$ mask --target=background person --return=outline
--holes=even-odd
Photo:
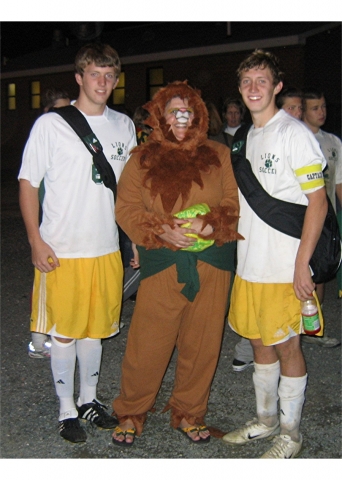
[[[302,106],[302,92],[295,87],[284,87],[276,97],[276,104],[279,109],[282,109],[298,120],[301,120],[302,116],[303,107]]]
[[[124,269],[124,278],[123,299],[123,303],[128,299],[135,301],[138,287],[140,282],[139,255],[135,245],[131,241],[123,230],[118,225],[120,244],[120,249],[122,254]],[[144,123],[147,119],[150,113],[141,106],[136,108],[133,116],[133,120],[136,130],[137,144],[145,143],[147,141],[152,129]],[[123,322],[120,326],[124,326]]]
[[[223,117],[225,121],[223,129],[224,138],[227,146],[231,149],[234,135],[243,122],[244,117],[246,110],[246,108],[242,100],[238,98],[227,98],[224,103],[222,113],[223,111]]]
[[[148,137],[151,132],[151,128],[143,122],[145,122],[149,116],[149,112],[142,107],[143,106],[138,106],[140,107],[137,107],[133,115],[133,121],[135,125],[138,145],[147,141]]]
[[[223,124],[217,109],[215,105],[211,102],[206,102],[206,107],[208,111],[209,119],[208,138],[211,140],[217,141],[225,145],[226,145],[226,141],[223,132],[222,133]]]
[[[319,143],[328,166],[324,170],[324,177],[327,193],[332,204],[337,213],[337,201],[342,206],[342,161],[341,140],[336,136],[321,129],[325,122],[327,114],[326,101],[323,92],[314,88],[305,88],[303,96],[304,107],[303,114],[303,121],[312,132]],[[315,336],[309,337],[303,335],[302,341],[328,348],[336,347],[341,344],[341,340],[324,334],[322,337]],[[324,299],[324,284],[317,284],[316,289],[322,308]],[[342,283],[341,266],[337,274],[339,296],[342,296]],[[341,218],[339,218],[339,224],[341,230]],[[337,216],[341,217],[341,213]]]

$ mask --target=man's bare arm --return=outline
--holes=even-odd
[[[31,247],[32,258],[32,262],[35,267],[42,272],[48,273],[58,267],[59,267],[59,261],[51,247],[41,239],[39,228],[39,207],[38,188],[33,187],[28,180],[22,179],[20,180],[19,201],[21,211],[25,225],[29,242]]]
[[[309,298],[315,287],[311,277],[311,273],[309,267],[309,262],[313,253],[321,233],[326,215],[328,206],[326,196],[326,188],[322,188],[312,193],[306,195],[309,201],[305,216],[301,239],[297,254],[295,265],[294,280],[294,287],[296,295],[299,300],[305,300]]]

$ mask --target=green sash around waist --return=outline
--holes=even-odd
[[[178,283],[186,283],[181,292],[189,301],[193,301],[200,287],[198,271],[197,270],[197,260],[200,260],[224,271],[234,271],[234,255],[236,247],[236,241],[227,243],[220,247],[214,245],[200,252],[190,252],[182,250],[173,251],[166,248],[147,250],[143,247],[137,246],[139,254],[140,270],[140,279],[142,280],[164,270],[174,264],[176,264]]]

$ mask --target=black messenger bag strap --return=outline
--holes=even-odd
[[[249,161],[246,157],[246,146],[247,136],[251,125],[243,125],[235,134],[231,152],[232,164],[234,173],[239,189],[249,205],[254,211],[266,224],[279,231],[290,236],[300,239],[304,222],[304,218],[306,210],[306,206],[283,201],[275,198],[270,195],[265,191],[253,172]],[[310,261],[310,265],[313,272],[313,281],[316,283],[324,283],[332,278],[335,274],[341,262],[341,239],[337,219],[334,209],[328,196],[327,195],[328,206],[328,210],[320,237]]]
[[[52,108],[48,111],[57,113],[69,124],[80,138],[92,156],[94,164],[100,175],[104,184],[107,188],[111,189],[114,195],[114,200],[116,197],[116,190],[117,184],[115,174],[112,167],[107,160],[103,152],[102,145],[93,132],[84,116],[76,107],[71,105],[63,107],[57,108]]]
[[[283,233],[294,237],[300,239],[306,210],[306,206],[280,200],[273,197],[266,192],[254,174],[250,163],[246,156],[246,144],[248,132],[252,125],[244,125],[235,132],[231,153],[232,163],[235,177],[239,188],[249,205],[262,220],[273,228]]]

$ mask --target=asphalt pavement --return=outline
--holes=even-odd
[[[216,459],[257,459],[270,447],[269,440],[265,439],[242,447],[229,446],[215,437],[208,444],[194,445],[169,425],[169,413],[162,413],[172,389],[177,352],[172,357],[156,401],[156,412],[150,413],[142,436],[136,439],[133,448],[123,448],[113,445],[110,431],[100,430],[89,424],[85,424],[88,438],[86,443],[72,444],[62,439],[57,432],[58,402],[55,392],[48,359],[32,359],[28,357],[27,346],[30,340],[30,296],[33,275],[28,242],[18,206],[16,181],[2,183],[2,208],[1,243],[2,249],[1,358],[1,459]],[[308,372],[308,384],[301,426],[304,442],[299,459],[341,459],[341,346],[329,349],[307,344],[302,344]],[[255,398],[252,380],[253,368],[237,373],[232,371],[233,349],[239,338],[226,324],[218,367],[213,381],[206,419],[207,424],[228,432],[242,425],[255,416]],[[120,386],[120,369],[134,305],[129,299],[123,304],[122,321],[125,325],[118,336],[103,341],[103,358],[98,387],[98,399],[111,409],[111,401],[118,395]],[[341,301],[337,297],[337,282],[333,280],[327,284],[324,306],[326,333],[331,336],[341,338]],[[194,467],[202,479],[200,463],[189,465]],[[79,388],[76,371],[75,391]]]

